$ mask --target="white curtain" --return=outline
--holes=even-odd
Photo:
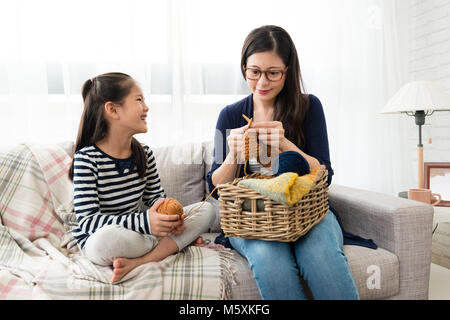
[[[24,0],[0,2],[0,145],[8,145],[24,141],[48,143],[75,139],[82,106],[80,90],[83,81],[103,72],[118,71],[128,73],[140,83],[150,106],[149,133],[137,136],[142,141],[154,146],[211,140],[219,111],[226,105],[236,101],[249,93],[239,69],[241,47],[246,36],[252,29],[267,24],[280,25],[288,31],[296,44],[307,92],[320,97],[326,114],[332,164],[336,173],[333,182],[393,194],[410,186],[411,168],[404,159],[405,125],[400,116],[386,116],[377,114],[389,98],[403,83],[405,75],[399,64],[400,57],[396,3],[408,0],[277,0],[218,1],[210,0],[129,0],[113,1],[109,0],[43,1]]]
[[[411,176],[414,172],[407,158],[407,129],[404,115],[380,115],[379,111],[393,94],[401,87],[407,77],[400,60],[405,52],[399,46],[398,32],[400,27],[397,23],[397,2],[388,0],[357,1],[329,1],[327,13],[321,20],[323,33],[319,34],[318,45],[308,46],[303,46],[300,52],[304,51],[303,63],[307,88],[321,99],[326,111],[332,164],[335,170],[334,182],[340,184],[393,194],[406,190],[412,185]]]

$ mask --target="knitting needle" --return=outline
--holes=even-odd
[[[245,118],[244,119],[248,122],[248,127],[249,129],[251,125],[253,120],[252,118],[250,119],[244,114],[241,115]]]
[[[217,185],[206,198],[201,204],[198,208],[185,217],[185,221],[187,219],[200,210],[200,209],[203,205],[212,195],[217,188],[219,184],[220,184],[222,179],[221,178],[218,184],[217,182]],[[243,115],[242,115],[244,118],[248,123],[248,129],[251,126],[253,119],[249,119],[244,113]],[[226,175],[232,167],[230,165],[230,167],[222,177],[222,178],[226,176]],[[238,154],[237,156],[236,154],[234,161],[237,161]],[[244,171],[246,174],[246,167],[244,167]]]

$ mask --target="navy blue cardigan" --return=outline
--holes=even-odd
[[[223,162],[229,152],[226,139],[231,129],[239,128],[246,125],[247,121],[242,116],[244,113],[248,118],[253,118],[253,96],[252,94],[243,99],[222,109],[219,115],[215,131],[213,161],[211,169],[206,177],[210,193],[215,187],[212,182],[212,174]],[[309,94],[310,103],[305,120],[305,138],[306,142],[302,151],[316,159],[328,169],[328,185],[332,184],[331,183],[334,172],[331,166],[327,130],[325,117],[322,105],[319,99],[315,95]],[[376,246],[371,239],[365,239],[344,231],[340,218],[336,209],[330,205],[330,209],[336,217],[342,229],[344,238],[344,244],[350,244],[359,245],[376,249]],[[229,246],[229,243],[223,234],[215,241]],[[244,176],[243,167],[242,165],[239,177]],[[213,198],[218,198],[217,189],[213,194]]]

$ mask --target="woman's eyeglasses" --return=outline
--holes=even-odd
[[[245,71],[246,78],[250,80],[259,80],[262,74],[264,73],[267,80],[275,82],[281,80],[281,79],[286,71],[278,70],[261,70],[253,68],[246,68]]]

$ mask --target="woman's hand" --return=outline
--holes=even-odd
[[[159,199],[153,206],[147,210],[148,217],[150,222],[150,231],[152,235],[159,236],[166,236],[170,233],[178,234],[183,232],[185,229],[184,219],[185,215],[180,216],[178,215],[171,215],[161,214],[156,211],[159,206],[166,200],[164,199]]]
[[[258,139],[263,143],[271,146],[273,155],[274,149],[278,149],[278,152],[282,152],[293,151],[300,153],[308,162],[311,169],[321,164],[317,159],[308,155],[298,148],[295,144],[285,137],[285,131],[282,122],[276,121],[269,121],[265,122],[255,122],[249,130],[255,130],[258,134]]]
[[[238,156],[238,161],[239,159],[243,149],[243,140],[244,134],[248,128],[248,125],[245,125],[245,126],[231,130],[230,133],[227,138],[227,143],[230,150],[230,154],[235,158],[237,154]]]
[[[265,121],[263,122],[254,122],[248,132],[256,132],[258,135],[258,140],[262,143],[272,148],[272,150],[278,150],[283,152],[285,148],[285,144],[289,141],[285,136],[285,131],[282,122],[278,121]]]

